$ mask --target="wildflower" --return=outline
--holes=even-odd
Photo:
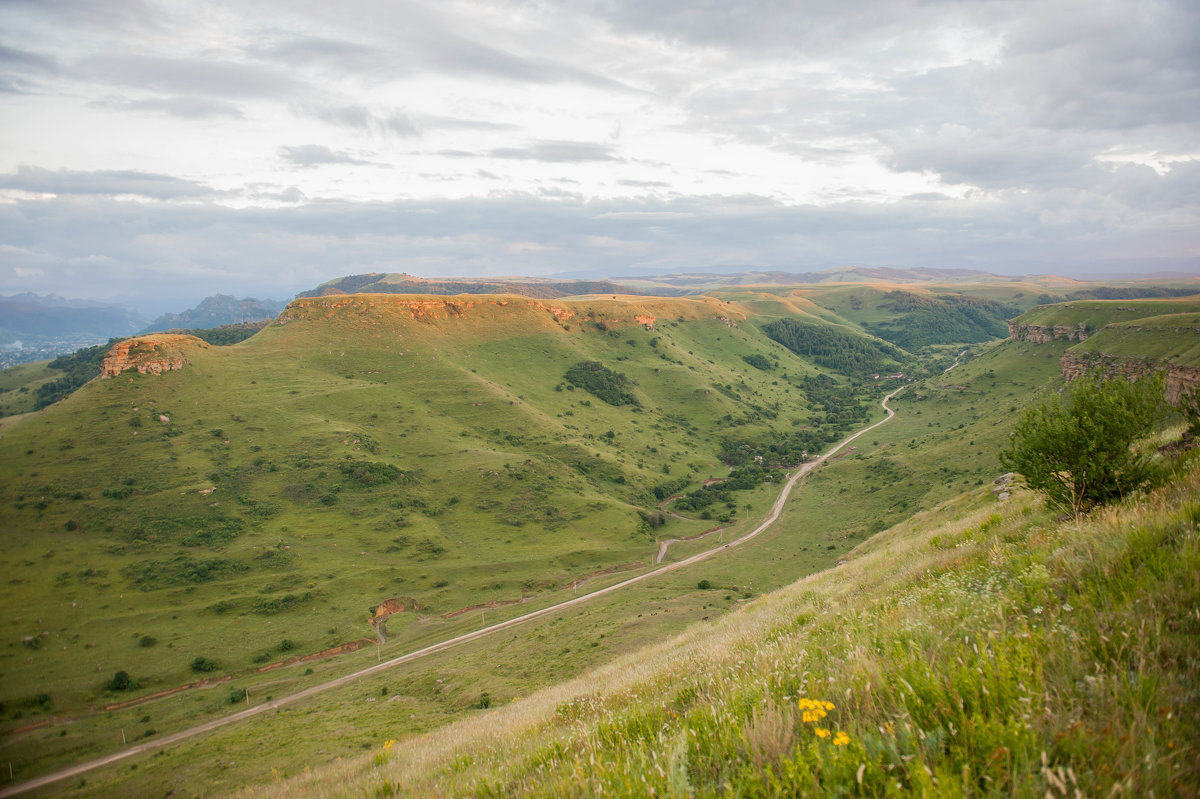
[[[831,735],[830,730],[823,728],[818,727],[814,727],[813,730],[816,735],[821,738],[827,738]]]
[[[382,748],[385,750],[390,750],[395,743],[395,739],[391,739],[384,743]]]
[[[1064,603],[1062,606],[1062,610],[1066,612],[1069,612],[1073,610],[1073,607],[1068,603]]]
[[[833,739],[833,744],[836,746],[843,746],[850,742],[850,736],[845,731],[838,731]]]
[[[1043,609],[1042,606],[1037,606],[1032,609],[1032,613],[1036,614],[1034,615],[1039,615],[1043,613]]]
[[[809,723],[817,721],[827,716],[827,711],[834,708],[833,703],[822,700],[815,700],[807,698],[802,698],[798,700],[799,709],[802,711],[802,722]]]

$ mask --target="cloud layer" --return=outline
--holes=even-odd
[[[966,3],[934,0],[845,3],[543,2],[286,2],[189,4],[151,0],[13,0],[0,41],[0,98],[7,122],[0,134],[0,292],[52,291],[90,296],[198,296],[219,291],[281,297],[350,271],[402,270],[424,275],[588,273],[622,274],[742,267],[806,270],[845,264],[965,267],[1008,273],[1200,272],[1200,7],[1186,0],[1124,0]]]

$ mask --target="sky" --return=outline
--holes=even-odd
[[[334,277],[365,272],[405,272],[425,277],[531,275],[612,276],[769,269],[803,272],[850,265],[979,269],[1009,275],[1049,273],[1083,278],[1168,272],[1200,274],[1200,4],[1190,0],[861,0],[760,0],[322,1],[0,0],[0,295],[26,291],[122,301],[156,310],[181,308],[215,292],[284,299]]]

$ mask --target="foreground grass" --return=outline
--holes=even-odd
[[[430,734],[378,745],[374,752],[244,794],[248,796],[561,796],[566,795],[763,796],[809,792],[837,795],[1194,795],[1200,788],[1200,714],[1197,707],[1200,618],[1200,469],[1193,463],[1162,490],[1076,522],[1056,523],[1030,495],[956,511],[952,502],[887,531],[858,548],[846,564],[769,595],[711,625],[697,625],[668,643],[629,655],[578,679]]]

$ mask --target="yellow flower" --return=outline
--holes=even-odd
[[[818,721],[826,716],[827,714],[824,710],[818,709],[812,710],[804,710],[802,714],[802,721],[806,723]]]
[[[813,710],[826,711],[834,709],[834,704],[828,701],[822,700],[815,700],[807,698],[799,698],[798,703],[799,709],[804,710]]]
[[[814,732],[818,737],[822,738],[826,738],[830,736],[830,731],[827,729],[818,727],[814,727]]]
[[[834,745],[838,746],[842,746],[849,743],[850,739],[849,735],[843,731],[838,731],[833,740]]]
[[[382,748],[385,750],[390,750],[395,743],[395,739],[391,739],[384,743]]]

